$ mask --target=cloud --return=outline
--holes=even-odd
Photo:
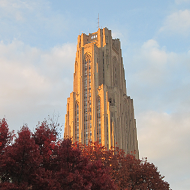
[[[37,47],[44,47],[44,49],[50,46],[54,46],[54,44],[61,44],[66,38],[68,41],[68,36],[65,35],[66,31],[70,28],[69,22],[71,24],[69,16],[65,13],[65,15],[58,12],[54,10],[49,1],[40,0],[38,1],[33,1],[25,0],[27,1],[19,0],[12,0],[8,1],[0,0],[0,40],[3,39],[5,43],[9,43],[13,40],[16,39],[30,45]]]
[[[131,51],[125,64],[127,80],[127,84],[128,94],[132,96],[136,101],[135,105],[137,106],[137,110],[140,112],[146,109],[147,110],[151,109],[159,111],[163,110],[168,113],[177,111],[178,107],[183,110],[189,110],[190,82],[190,69],[189,65],[190,59],[190,53],[182,53],[178,54],[173,52],[168,52],[165,47],[160,47],[156,40],[151,39],[144,43],[140,48],[136,47]]]
[[[190,156],[189,147],[190,141],[189,137],[190,133],[190,128],[189,130],[190,122],[189,113],[180,113],[180,112],[173,114],[168,114],[163,112],[147,111],[148,112],[141,113],[138,117],[137,124],[140,155],[142,157],[148,157],[148,161],[153,163],[157,166],[162,175],[166,176],[165,180],[170,183],[177,189],[177,185],[181,184],[181,187],[178,187],[180,189],[184,189],[182,188],[184,180],[186,180],[186,185],[188,184],[187,181],[190,180],[190,175],[188,175],[190,167],[187,163]],[[181,176],[178,179],[178,183],[174,180],[176,176]]]
[[[158,42],[152,39],[144,43],[140,49],[138,49],[133,56],[132,60],[128,60],[134,63],[129,67],[132,67],[133,72],[134,76],[133,76],[136,83],[138,84],[137,80],[138,81],[142,80],[142,83],[148,85],[157,85],[161,83],[163,79],[164,72],[164,68],[166,67],[167,60],[168,58],[164,48],[160,48]],[[138,53],[137,55],[136,53],[137,51]],[[132,72],[129,73],[132,74]]]
[[[189,147],[190,142],[189,138],[190,132],[190,116],[190,69],[189,64],[190,60],[190,56],[189,52],[177,53],[168,51],[166,47],[161,47],[157,41],[151,38],[140,46],[130,50],[130,54],[124,54],[127,58],[125,63],[128,93],[134,101],[135,115],[137,122],[137,127],[140,155],[140,157],[148,157],[148,161],[154,163],[158,168],[162,175],[166,176],[165,180],[172,184],[171,188],[184,189],[188,186],[190,179],[188,161],[190,156]],[[176,182],[176,176],[178,176],[178,180]]]
[[[169,114],[162,112],[149,111],[142,113],[137,117],[139,118],[138,123],[140,123],[141,129],[140,127],[138,131],[139,135],[139,141],[142,143],[139,143],[141,147],[140,149],[143,153],[145,157],[147,155],[150,159],[159,160],[165,158],[171,157],[171,153],[174,158],[177,150],[178,154],[185,155],[183,158],[190,156],[190,153],[186,150],[188,150],[188,145],[190,142],[189,136],[190,134],[190,128],[189,130],[190,122],[190,118],[189,118],[187,113],[183,113],[177,112],[178,113]]]
[[[190,0],[175,0],[176,5],[177,4],[188,3],[190,2]]]
[[[25,122],[31,124],[35,127],[34,124],[41,120],[49,114],[51,115],[54,111],[60,112],[62,121],[63,122],[64,118],[66,99],[69,94],[72,90],[72,75],[67,73],[73,73],[74,67],[75,44],[66,44],[54,47],[48,51],[44,51],[26,45],[22,42],[16,40],[6,46],[2,41],[0,44],[0,84],[1,88],[0,103],[0,118],[6,116],[12,128],[15,128],[14,123],[20,123],[19,127]]]
[[[164,22],[163,26],[160,28],[159,32],[166,32],[170,34],[179,34],[183,35],[188,36],[190,32],[190,10],[186,10],[188,9],[184,10],[180,10],[176,12],[175,12],[168,16]]]
[[[30,11],[34,8],[36,7],[34,3],[28,1],[16,0],[12,0],[6,1],[8,0],[0,0],[0,18],[6,18],[13,19],[17,21],[24,21],[25,19],[24,17],[26,12]]]
[[[122,32],[117,29],[115,29],[112,33],[112,37],[113,39],[117,39],[117,38],[121,39],[123,36]]]

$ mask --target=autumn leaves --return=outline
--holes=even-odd
[[[77,143],[73,144],[70,139],[59,140],[56,126],[52,127],[46,121],[41,123],[32,134],[27,126],[23,126],[16,137],[13,132],[10,132],[5,118],[0,121],[0,189],[5,190],[11,190],[15,189],[20,190],[30,189],[35,190],[59,190],[66,189],[81,190],[90,189],[94,190],[127,189],[169,189],[169,184],[165,182],[155,166],[147,162],[147,160],[137,160],[132,155],[127,155],[121,150],[117,149],[108,150],[97,143],[89,143],[88,147]]]

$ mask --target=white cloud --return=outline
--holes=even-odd
[[[190,90],[188,90],[190,87],[190,69],[189,65],[190,59],[190,55],[188,52],[179,54],[172,52],[167,52],[166,47],[160,47],[157,41],[151,39],[146,42],[139,48],[135,48],[133,52],[129,54],[127,60],[129,61],[125,62],[127,70],[126,69],[127,75],[128,92],[133,94],[139,101],[140,107],[148,109],[154,105],[158,105],[154,108],[165,109],[166,112],[171,109],[174,110],[176,109],[174,104],[179,105],[185,109],[189,109],[181,100],[187,101],[190,94]],[[167,105],[165,104],[160,104],[160,101],[164,101],[162,100],[167,101]],[[146,99],[149,99],[149,103],[147,105]],[[180,100],[178,96],[182,98]]]
[[[31,42],[35,43],[35,46],[42,41],[43,45],[45,43],[50,44],[49,41],[53,41],[52,43],[59,43],[55,41],[59,37],[63,38],[65,33],[70,26],[69,24],[70,22],[69,17],[54,11],[52,5],[51,7],[51,2],[43,0],[34,1],[26,0],[0,0],[0,38],[6,40],[11,41],[15,38],[27,43],[31,43]]]
[[[113,39],[117,39],[117,38],[121,39],[123,36],[122,32],[118,30],[113,30],[112,33],[112,37]]]
[[[190,157],[189,147],[190,141],[189,137],[190,135],[190,120],[189,116],[190,112],[188,114],[179,112],[174,114],[169,114],[161,112],[149,111],[147,112],[141,113],[138,117],[137,123],[138,135],[140,154],[141,157],[148,157],[148,161],[153,162],[157,166],[162,175],[166,176],[165,180],[174,186],[170,188],[177,188],[177,184],[183,184],[184,180],[190,180],[190,175],[187,175],[190,168],[189,164],[187,164]],[[178,179],[178,183],[174,180],[176,176],[181,176]]]
[[[163,26],[161,27],[159,31],[162,32],[169,32],[170,36],[172,34],[179,34],[183,35],[188,36],[190,32],[190,10],[180,10],[176,12],[175,12],[168,16],[164,22]]]
[[[148,62],[149,65],[153,65],[154,63],[154,65],[159,67],[166,64],[167,60],[167,56],[165,51],[164,49],[160,49],[159,45],[156,40],[150,39],[152,40],[149,40],[143,44],[142,49],[142,53],[146,58]]]
[[[190,142],[189,138],[190,134],[190,117],[189,119],[190,111],[190,69],[189,65],[190,61],[190,56],[189,52],[179,53],[169,52],[166,47],[161,47],[156,40],[150,39],[144,43],[141,47],[136,47],[132,50],[130,50],[130,54],[126,60],[125,65],[127,75],[127,87],[128,93],[134,100],[135,113],[137,122],[137,127],[140,155],[140,157],[148,157],[148,161],[153,162],[158,168],[162,175],[166,176],[165,180],[172,184],[171,189],[187,189],[190,180],[189,169],[189,160],[190,156],[189,147]],[[177,175],[178,180],[175,179]]]
[[[138,122],[141,127],[140,127],[138,131],[139,135],[139,144],[141,147],[140,149],[142,152],[141,156],[147,156],[153,160],[158,160],[170,157],[171,155],[175,157],[176,151],[185,157],[190,157],[190,152],[187,151],[190,141],[189,137],[190,133],[190,119],[187,113],[179,113],[181,112],[171,114],[163,113],[152,111],[141,113],[138,117]]]
[[[151,39],[144,43],[141,48],[137,50],[138,54],[136,54],[133,56],[133,60],[130,60],[134,63],[130,66],[133,67],[136,72],[133,74],[135,74],[134,79],[137,85],[139,83],[136,81],[140,81],[143,83],[147,85],[158,85],[163,82],[163,75],[165,75],[165,68],[167,63],[168,57],[164,48],[160,48],[158,43],[155,40]]]
[[[6,17],[9,18],[14,19],[18,21],[22,21],[26,19],[24,19],[23,11],[26,10],[24,11],[29,11],[32,4],[31,2],[29,6],[29,1],[15,0],[8,0],[10,1],[4,0],[0,0],[0,18]]]
[[[27,1],[19,0],[0,0],[0,18],[6,18],[10,19],[14,21],[27,21],[28,18],[29,20],[29,16],[32,16],[33,18],[37,18],[39,19],[35,21],[38,21],[44,19],[44,13],[45,11],[49,11],[49,4],[43,0],[36,1],[32,1],[26,0]]]
[[[176,5],[177,4],[188,3],[190,2],[190,0],[175,0]]]
[[[72,74],[67,73],[73,73],[74,67],[75,44],[66,44],[62,46],[55,47],[48,51],[43,51],[39,49],[30,47],[19,41],[14,40],[11,44],[5,45],[2,41],[0,44],[0,84],[1,88],[0,101],[0,118],[6,116],[12,128],[16,127],[12,124],[20,122],[20,127],[23,121],[29,123],[36,124],[41,116],[41,120],[49,114],[52,114],[54,111],[61,112],[63,122],[64,115],[66,108],[65,106],[67,97],[72,90]]]

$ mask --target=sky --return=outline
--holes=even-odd
[[[17,131],[26,123],[33,132],[38,123],[49,117],[58,119],[59,123],[64,127],[66,108],[66,101],[73,89],[73,77],[77,38],[82,33],[92,33],[98,31],[98,13],[100,29],[106,27],[112,31],[112,38],[120,38],[127,85],[127,93],[134,101],[135,117],[137,121],[137,130],[140,158],[147,157],[148,161],[155,164],[161,173],[169,183],[173,190],[188,190],[190,186],[190,94],[190,0],[124,0],[116,1],[110,0],[82,1],[74,0],[0,0],[0,119],[5,117],[11,130]]]

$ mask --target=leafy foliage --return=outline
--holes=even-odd
[[[5,119],[1,119],[3,120],[0,120],[0,153],[1,153],[4,147],[9,144],[12,140],[14,131],[13,132],[9,132],[8,124],[7,123]]]
[[[157,167],[154,166],[154,164],[148,162],[147,159],[142,160],[138,159],[135,159],[135,157],[131,155],[126,155],[122,149],[116,148],[109,150],[95,142],[96,143],[91,143],[87,146],[80,145],[83,152],[83,154],[87,156],[89,160],[93,161],[97,160],[101,160],[102,164],[107,168],[109,169],[109,173],[112,178],[117,186],[117,190],[124,189],[132,190],[141,189],[157,189],[168,190],[169,188],[169,184],[163,180],[164,177],[158,172]]]
[[[16,137],[13,132],[11,134],[5,119],[0,121],[0,189],[5,190],[23,190],[27,189],[38,190],[38,189],[45,190],[63,190],[90,190],[127,189],[161,189],[165,190],[169,189],[169,184],[165,182],[155,166],[146,160],[136,160],[132,155],[127,155],[121,150],[117,148],[109,150],[97,143],[91,143],[87,146],[84,146],[79,143],[72,144],[71,139],[59,140],[57,130],[55,125],[50,125],[45,121],[38,125],[33,134],[27,126],[23,126]],[[16,139],[12,142],[13,137]]]

